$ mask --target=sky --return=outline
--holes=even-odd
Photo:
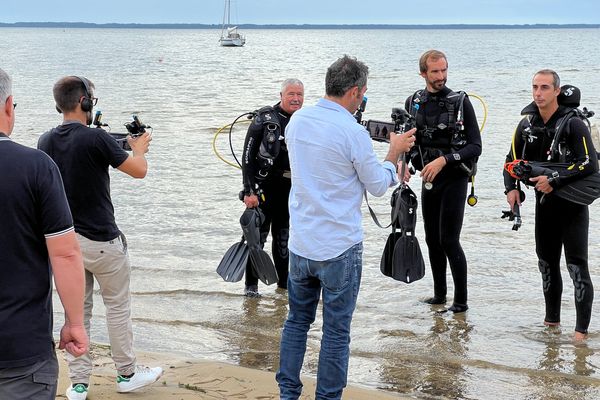
[[[383,0],[232,0],[232,22],[239,24],[534,24],[600,24],[600,0],[427,0],[423,1]],[[224,0],[97,0],[92,2],[67,0],[3,0],[0,12],[0,22],[80,22],[103,23],[180,23],[221,24],[223,18]]]

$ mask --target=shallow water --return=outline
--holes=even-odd
[[[17,117],[13,140],[33,146],[41,133],[60,122],[51,97],[52,84],[62,75],[87,75],[97,86],[98,106],[114,132],[124,132],[123,125],[134,111],[154,129],[148,178],[138,181],[113,173],[112,194],[120,227],[128,237],[133,268],[133,314],[137,348],[223,361],[270,371],[277,369],[280,329],[287,312],[286,294],[261,285],[262,299],[242,298],[243,284],[226,284],[214,271],[222,255],[241,235],[237,221],[244,208],[236,196],[241,187],[241,173],[218,159],[211,148],[215,131],[241,114],[276,102],[281,80],[298,76],[306,85],[306,104],[313,104],[322,93],[326,66],[344,53],[355,55],[371,67],[366,119],[388,119],[391,107],[401,105],[407,96],[424,85],[417,72],[417,59],[424,50],[434,47],[446,51],[450,62],[448,87],[480,95],[489,108],[477,181],[478,206],[466,209],[462,240],[469,264],[470,311],[462,316],[435,313],[436,309],[419,301],[433,292],[429,270],[423,280],[406,286],[380,274],[379,260],[388,231],[377,228],[365,214],[364,268],[362,286],[353,323],[349,382],[426,399],[600,399],[600,329],[597,304],[593,314],[590,339],[585,345],[575,346],[569,341],[574,325],[573,287],[564,268],[563,328],[544,329],[541,283],[534,252],[532,191],[523,208],[523,227],[515,233],[508,222],[499,218],[505,206],[500,168],[521,110],[530,100],[530,79],[534,71],[548,66],[557,70],[563,81],[581,87],[584,106],[600,112],[599,53],[589,51],[587,44],[600,41],[599,30],[254,30],[246,32],[249,40],[244,48],[219,48],[217,30],[2,29],[1,68],[13,75]],[[590,207],[590,268],[593,279],[600,288],[599,223],[598,203]],[[304,372],[311,375],[316,373],[321,320],[310,331]],[[97,295],[92,334],[94,341],[107,342],[102,301]],[[389,214],[389,195],[369,200],[383,219]],[[216,149],[231,162],[226,133],[216,140]],[[244,126],[233,131],[234,148],[240,156]],[[425,251],[420,214],[417,235]],[[376,142],[375,149],[383,158],[387,147]],[[63,317],[56,297],[57,325]],[[473,101],[481,121],[483,114],[480,103]],[[417,178],[411,186],[418,193],[421,189]]]

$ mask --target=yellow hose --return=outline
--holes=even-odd
[[[479,100],[482,105],[484,114],[482,122],[480,126],[480,133],[482,133],[485,127],[487,120],[488,111],[487,109],[487,105],[483,99],[479,96],[470,92],[467,96],[473,97]],[[467,203],[472,207],[477,204],[477,198],[474,194],[475,178],[474,174],[471,178],[472,195],[467,198]],[[471,199],[472,196],[474,200]]]
[[[487,110],[487,106],[484,100],[479,96],[475,94],[469,93],[468,95],[469,97],[473,97],[479,100],[481,103],[482,104],[484,113],[483,120],[480,127],[480,133],[483,132],[487,119],[488,112]]]
[[[216,147],[216,142],[218,137],[225,129],[229,128],[233,125],[231,124],[227,124],[217,130],[213,138],[212,145],[213,151],[218,158],[228,165],[238,169],[242,169],[238,165],[225,159],[218,151]],[[252,121],[250,120],[244,120],[242,121],[237,122],[239,123],[244,122],[248,123]]]

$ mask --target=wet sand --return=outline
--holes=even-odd
[[[164,371],[163,376],[154,384],[134,392],[121,394],[116,392],[114,365],[109,355],[108,346],[94,345],[92,349],[94,360],[94,368],[88,395],[89,400],[147,399],[152,400],[232,399],[279,399],[278,389],[274,373],[246,368],[224,363],[174,357],[166,354],[137,352],[138,363],[152,367],[161,366]],[[349,386],[344,391],[343,399],[372,400],[400,399],[401,397],[379,391]],[[60,369],[57,399],[66,399],[65,392],[66,388],[70,384],[63,352],[58,350]],[[314,398],[315,380],[307,377],[303,378],[304,388],[302,399],[308,400]]]

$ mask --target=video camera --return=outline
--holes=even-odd
[[[354,115],[357,120],[357,122],[363,125],[369,133],[372,140],[382,142],[389,142],[390,132],[395,132],[402,133],[411,129],[416,126],[414,117],[402,108],[393,107],[391,116],[392,122],[373,120],[362,120],[362,113],[366,109],[367,97],[364,97],[362,102],[359,108]]]
[[[140,136],[144,133],[146,129],[150,129],[153,128],[149,125],[146,125],[142,123],[138,116],[134,114],[132,117],[133,121],[125,124],[124,125],[128,133],[120,133],[108,132],[110,136],[114,138],[120,146],[122,148],[127,151],[131,151],[132,150],[127,140],[127,136],[132,136],[130,137],[136,138]],[[102,120],[102,113],[100,110],[96,111],[94,119],[92,123],[96,128],[106,127],[110,128],[109,124],[104,123],[100,120]]]

